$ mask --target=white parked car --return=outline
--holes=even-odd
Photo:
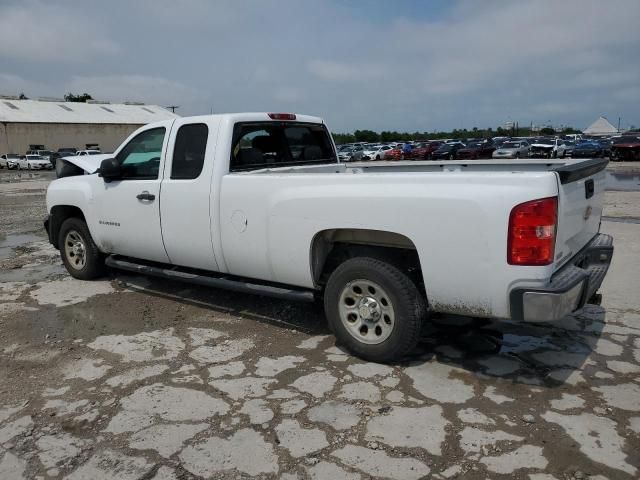
[[[99,150],[91,149],[87,150],[80,150],[75,154],[78,156],[95,155],[99,155],[103,153]]]
[[[53,166],[48,158],[39,155],[29,154],[22,157],[18,160],[18,167],[20,170],[24,169],[31,170],[35,170],[52,169]]]
[[[299,300],[323,299],[326,317],[340,344],[366,360],[386,362],[401,358],[414,348],[432,311],[536,323],[556,320],[579,309],[591,300],[602,282],[613,255],[613,238],[599,233],[607,160],[455,161],[340,164],[328,128],[321,118],[291,114],[248,113],[186,117],[153,123],[136,130],[113,154],[64,159],[77,165],[82,172],[52,181],[48,188],[46,229],[51,243],[60,250],[63,263],[73,277],[86,280],[101,276],[106,265],[128,271],[252,294]]]
[[[16,154],[4,154],[0,156],[0,168],[14,169],[18,168],[18,164],[20,159],[20,155]]]
[[[365,160],[383,160],[387,151],[392,150],[392,147],[388,145],[376,145],[376,146],[365,148],[362,159]]]

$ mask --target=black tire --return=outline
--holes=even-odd
[[[82,219],[73,217],[63,222],[59,232],[58,241],[61,257],[66,269],[72,277],[83,280],[89,280],[97,278],[105,274],[106,268],[104,262],[104,256],[98,249],[93,240],[86,224]],[[74,262],[78,258],[67,252],[67,235],[74,234],[83,242],[84,258],[85,258],[84,265],[79,268]]]
[[[520,153],[518,152],[516,152],[515,157],[517,159],[521,158],[520,157]]]
[[[418,342],[427,310],[425,299],[414,283],[406,274],[390,263],[375,258],[365,257],[356,257],[347,260],[336,268],[329,278],[324,295],[325,312],[330,328],[334,333],[338,342],[355,355],[367,361],[386,363],[398,360],[412,351]],[[340,311],[341,299],[349,284],[357,280],[367,280],[380,286],[393,310],[394,321],[389,335],[382,343],[371,344],[358,340],[347,328],[341,318]]]

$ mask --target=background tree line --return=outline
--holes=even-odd
[[[451,131],[429,132],[413,132],[383,131],[379,133],[371,130],[357,130],[352,133],[333,133],[334,140],[338,144],[357,142],[385,142],[415,140],[428,140],[456,138],[487,138],[497,136],[531,136],[531,129],[528,127],[515,127],[511,129],[504,129],[503,127],[480,129],[475,127],[470,130],[464,129],[454,129]],[[552,135],[558,133],[552,128],[546,127],[535,133],[541,135]],[[580,131],[568,126],[559,133],[563,134],[580,133]]]

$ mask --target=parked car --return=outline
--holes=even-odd
[[[436,141],[432,141],[428,142],[420,142],[415,145],[410,158],[417,160],[426,160],[430,159],[433,152],[439,148],[442,144],[442,142]]]
[[[51,181],[47,193],[47,234],[70,275],[86,281],[102,275],[105,266],[251,294],[309,301],[322,299],[328,321],[341,346],[369,361],[388,362],[403,358],[419,343],[429,313],[450,313],[525,322],[556,321],[577,310],[594,297],[606,274],[613,252],[612,237],[599,234],[607,161],[554,163],[496,162],[492,166],[470,164],[463,170],[439,169],[430,164],[338,164],[328,127],[321,118],[291,114],[246,113],[179,118],[148,124],[135,131],[112,155],[71,157],[63,161],[85,166],[81,174]],[[293,136],[304,145],[301,156],[293,161],[287,139]],[[593,185],[592,195],[585,195],[586,184]]]
[[[363,157],[364,152],[364,148],[360,145],[354,145],[356,146],[351,146],[342,150],[338,155],[339,160],[345,162],[352,162],[361,161]]]
[[[18,167],[21,171],[22,169],[32,170],[53,169],[53,166],[50,161],[49,158],[38,155],[28,154],[22,157],[18,161]]]
[[[572,156],[573,151],[575,147],[575,142],[568,140],[564,140],[557,146],[556,153],[556,157],[560,158],[564,158],[568,156]]]
[[[73,156],[77,154],[77,149],[73,147],[68,147],[66,148],[61,148],[51,154],[50,159],[54,169],[59,158],[63,158],[69,156]]]
[[[585,141],[587,142],[582,142],[576,145],[572,153],[572,158],[598,158],[603,157],[603,148],[598,142],[594,141]]]
[[[384,160],[386,154],[389,150],[393,150],[391,146],[383,145],[376,145],[376,146],[365,148],[362,159],[365,160]]]
[[[443,144],[436,150],[431,154],[431,159],[436,160],[451,160],[455,159],[458,151],[465,146],[463,143],[458,142],[454,143],[447,143]]]
[[[467,143],[465,147],[461,148],[457,151],[456,158],[461,159],[488,159],[492,157],[492,155],[496,148],[491,141],[472,141]]]
[[[539,138],[541,139],[536,139],[532,142],[531,147],[529,151],[529,157],[534,158],[552,158],[556,155],[557,145],[557,139]]]
[[[521,140],[515,140],[511,141],[506,141],[492,153],[492,158],[501,159],[516,158],[523,158],[528,157],[529,153],[530,145],[527,141]]]
[[[4,154],[0,156],[0,168],[14,169],[18,168],[18,163],[21,155],[15,154]]]
[[[51,156],[53,153],[52,151],[43,149],[39,149],[37,150],[30,150],[26,152],[26,155],[33,155],[40,156],[44,158],[49,161],[50,161]]]
[[[400,146],[396,146],[389,150],[385,153],[385,160],[390,161],[398,161],[403,159],[404,158],[404,154],[402,149],[402,145],[398,145]]]
[[[611,157],[611,148],[613,143],[612,139],[608,138],[602,138],[597,141],[599,142],[603,149],[603,156],[606,157]]]
[[[611,152],[610,156],[611,160],[618,161],[640,161],[640,137],[629,135],[625,135],[625,136],[614,138],[610,148]]]
[[[87,149],[89,150],[83,150],[77,151],[76,155],[80,156],[89,155],[99,155],[103,153],[99,150],[91,149]]]

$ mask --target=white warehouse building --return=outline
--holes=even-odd
[[[22,100],[11,97],[0,97],[0,154],[5,153],[25,154],[26,150],[39,149],[46,149],[54,151],[60,148],[74,147],[78,149],[98,148],[105,152],[112,152],[132,132],[141,126],[152,122],[171,119],[180,116],[160,106],[134,103],[116,104],[97,102],[80,103],[54,99]]]

